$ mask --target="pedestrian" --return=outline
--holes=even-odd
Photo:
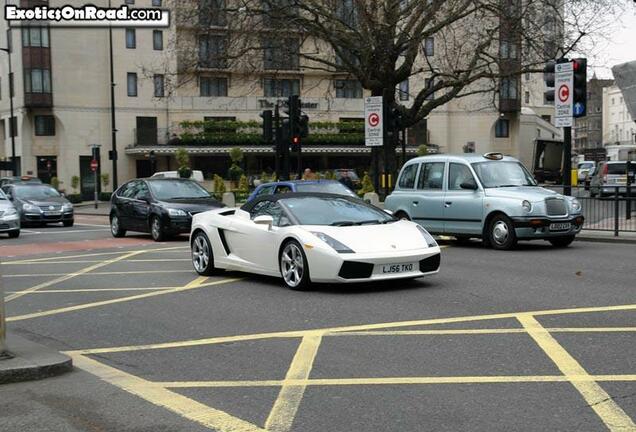
[[[317,179],[316,174],[309,168],[304,169],[303,180],[315,180]]]
[[[354,186],[353,182],[349,176],[349,175],[348,171],[344,170],[343,170],[340,177],[339,182],[341,183],[353,191],[354,190]]]

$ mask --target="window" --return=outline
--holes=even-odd
[[[530,102],[530,93],[529,91],[525,91],[524,97],[526,105],[527,104],[531,103]]]
[[[525,76],[525,80],[528,81],[530,80],[531,74],[528,72],[526,72]]]
[[[362,98],[363,94],[362,86],[360,82],[356,80],[335,80],[336,98],[355,99]]]
[[[35,136],[55,136],[55,117],[51,115],[37,115],[34,117],[35,127]]]
[[[51,88],[50,71],[47,69],[24,69],[25,89],[25,93],[51,93]]]
[[[223,0],[199,0],[199,21],[200,25],[206,27],[215,26],[222,27],[226,26],[226,2]]]
[[[285,38],[279,39],[267,38],[262,41],[263,49],[263,56],[264,68],[267,70],[299,70],[299,56],[300,44],[298,38]]]
[[[402,101],[408,101],[409,99],[409,81],[408,79],[403,81],[399,84],[399,100]]]
[[[138,95],[137,90],[137,74],[135,73],[128,73],[127,76],[127,93],[129,97],[135,97]]]
[[[342,24],[348,27],[353,28],[357,27],[357,12],[354,0],[338,0],[336,8],[336,14],[340,20]]]
[[[275,79],[265,78],[264,81],[264,93],[265,97],[288,97],[294,95],[300,95],[300,80],[296,79]]]
[[[126,48],[131,49],[135,49],[136,47],[136,30],[134,29],[125,29]]]
[[[418,189],[442,189],[443,183],[444,172],[445,164],[444,162],[433,162],[431,163],[424,163],[421,168],[420,173],[418,184]]]
[[[427,90],[428,91],[432,89],[434,85],[434,80],[431,78],[426,78],[425,81],[425,90]],[[425,98],[425,100],[430,100],[434,99],[434,92],[431,91]]]
[[[164,97],[165,95],[165,90],[164,75],[162,74],[155,74],[153,78],[154,88],[154,96],[157,97]]]
[[[495,124],[495,137],[500,138],[505,138],[509,137],[509,120],[505,119],[498,119],[496,123]]]
[[[162,5],[162,0],[152,0],[152,3],[151,3],[153,7],[161,7]]]
[[[200,96],[205,97],[225,97],[228,93],[228,89],[227,78],[211,77],[200,77]]]
[[[153,49],[156,50],[163,50],[163,32],[160,30],[154,30],[153,33]]]
[[[427,37],[425,40],[424,47],[424,51],[426,56],[434,56],[434,37]]]
[[[465,165],[456,163],[450,163],[449,169],[449,173],[448,190],[462,190],[461,184],[467,182],[471,183],[475,183],[475,181],[471,171],[469,167]]]
[[[22,27],[22,41],[24,47],[49,47],[49,32],[48,27]]]
[[[401,189],[413,189],[415,185],[415,181],[418,168],[418,164],[413,164],[406,166],[403,170],[398,183]]]
[[[134,0],[125,0],[125,4],[130,4],[130,5],[134,4]]]
[[[504,99],[511,99],[513,100],[518,99],[517,82],[516,78],[503,78],[500,85],[500,97]]]
[[[200,36],[199,43],[199,65],[206,68],[223,69],[227,68],[226,53],[226,43],[227,41],[225,36],[216,35]]]
[[[285,27],[289,27],[291,19],[290,15],[298,15],[298,4],[297,0],[261,0],[262,13],[263,23],[265,27],[279,30]]]
[[[358,55],[355,51],[348,49],[345,47],[338,47],[342,52],[343,50],[343,55],[336,53],[335,60],[336,66],[337,64],[337,69],[346,69],[342,67],[348,64],[355,66],[360,66],[360,59]]]
[[[266,201],[262,201],[253,208],[250,213],[252,221],[259,216],[271,216],[273,219],[273,225],[278,227],[279,226],[288,226],[292,224],[289,219],[278,202]]]
[[[517,59],[517,44],[509,41],[501,41],[500,46],[500,57],[503,59]]]

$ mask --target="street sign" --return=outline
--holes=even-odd
[[[573,66],[571,62],[567,63],[557,63],[555,66],[555,87],[556,91],[555,104],[555,125],[558,127],[572,127],[573,109]]]
[[[384,131],[383,130],[383,99],[380,95],[375,97],[367,97],[365,100],[365,145],[370,147],[377,146],[383,146]]]
[[[98,168],[98,161],[94,159],[92,161],[91,159],[90,167],[93,172],[96,172]]]

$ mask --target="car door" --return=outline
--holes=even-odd
[[[225,233],[231,252],[243,260],[248,269],[267,273],[278,272],[277,230],[281,219],[282,209],[278,203],[274,201],[264,200],[255,205],[250,212],[250,219],[235,219],[230,230]],[[274,220],[273,226],[270,230],[267,225],[258,225],[254,223],[255,217],[269,214]]]
[[[440,161],[423,162],[420,168],[417,182],[416,191],[412,204],[412,218],[430,232],[435,233],[444,233],[444,197],[445,193],[444,186],[444,181],[446,169],[446,162]]]
[[[124,229],[133,229],[132,206],[132,200],[136,194],[140,182],[134,179],[123,186],[117,196],[115,203],[120,225]]]
[[[149,189],[147,183],[143,181],[139,181],[135,196],[131,201],[132,223],[135,229],[145,232],[149,231],[149,217],[151,208],[150,199],[151,198]]]
[[[444,198],[444,232],[448,234],[481,234],[482,230],[483,208],[484,193],[478,186],[471,169],[468,165],[462,163],[450,162],[448,169],[448,181],[446,191]],[[478,187],[477,189],[461,189],[463,183],[473,184]]]

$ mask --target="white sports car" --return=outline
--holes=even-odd
[[[217,209],[194,215],[190,240],[194,268],[200,275],[211,275],[221,270],[233,270],[282,277],[286,285],[293,289],[305,289],[311,283],[345,283],[420,277],[438,272],[440,264],[440,249],[433,237],[418,224],[404,220],[398,220],[386,212],[356,198],[330,194],[312,193],[290,193],[262,197],[249,202],[239,209]]]

